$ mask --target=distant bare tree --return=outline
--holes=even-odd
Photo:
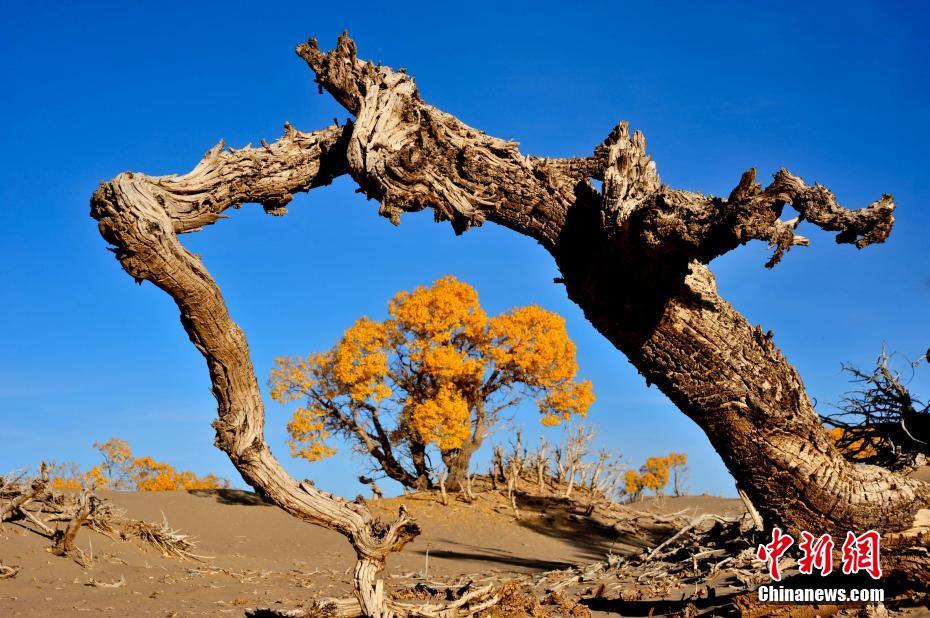
[[[915,370],[928,361],[927,353],[915,361],[906,363],[911,375],[905,376],[890,367],[891,358],[883,348],[873,369],[865,371],[847,363],[843,367],[860,387],[848,393],[838,405],[839,411],[822,417],[825,424],[833,428],[831,434],[842,453],[849,459],[857,462],[876,465],[898,471],[908,471],[926,463],[930,457],[930,404],[911,393],[907,385]]]
[[[511,441],[506,449],[500,445],[495,445],[489,475],[492,485],[498,480],[506,483],[508,498],[512,500],[514,492],[518,489],[527,493],[534,492],[543,495],[550,493],[565,498],[578,497],[578,491],[583,491],[583,496],[578,500],[600,501],[619,497],[620,486],[626,466],[617,453],[604,448],[592,454],[591,444],[595,437],[595,431],[582,422],[575,422],[565,426],[559,444],[553,445],[541,438],[538,447],[532,451],[523,446],[521,431],[517,431],[515,440]]]

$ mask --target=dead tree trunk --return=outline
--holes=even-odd
[[[751,240],[764,240],[774,247],[773,267],[791,246],[808,244],[793,232],[801,219],[838,234],[837,241],[862,247],[885,240],[892,227],[894,205],[890,195],[857,212],[840,207],[825,187],[810,186],[783,169],[764,190],[749,170],[726,200],[662,186],[642,136],[621,123],[589,158],[547,159],[520,154],[516,144],[490,137],[422,101],[411,76],[357,59],[354,42],[345,34],[332,52],[322,53],[313,39],[296,50],[316,74],[316,82],[356,117],[353,123],[308,134],[289,128],[277,143],[235,151],[216,146],[189,175],[155,178],[126,172],[100,187],[92,201],[92,213],[124,268],[139,281],[148,279],[171,295],[180,308],[182,324],[206,358],[218,403],[217,440],[247,481],[296,516],[344,532],[359,552],[358,593],[365,608],[377,607],[375,577],[387,554],[414,537],[417,528],[404,516],[385,530],[377,527],[365,509],[290,479],[271,455],[263,439],[263,408],[244,335],[231,320],[218,288],[198,258],[183,248],[176,236],[218,221],[225,209],[247,202],[261,203],[270,214],[283,214],[293,193],[329,183],[336,175],[349,173],[367,196],[380,202],[380,213],[396,222],[402,212],[431,208],[459,233],[488,220],[535,239],[557,260],[568,293],[595,327],[629,358],[649,383],[655,384],[703,429],[767,524],[827,532],[876,529],[886,533],[886,570],[905,572],[926,583],[930,578],[925,538],[912,525],[930,502],[930,486],[875,467],[851,464],[829,442],[798,375],[761,328],[752,326],[719,295],[707,262]],[[788,222],[779,218],[788,203],[799,215]],[[603,180],[603,192],[594,189],[589,179]]]
[[[382,617],[393,614],[385,603],[382,580],[377,579],[387,556],[414,538],[420,531],[402,510],[397,520],[382,526],[365,507],[316,489],[311,482],[299,482],[291,478],[272,455],[263,435],[264,415],[263,405],[244,334],[230,317],[221,293],[199,258],[182,247],[177,234],[193,231],[220,218],[224,210],[242,203],[258,201],[271,213],[280,215],[292,192],[328,183],[335,175],[344,173],[345,130],[334,126],[309,135],[287,127],[285,136],[272,146],[224,151],[221,144],[210,151],[194,171],[182,177],[152,178],[126,173],[101,186],[92,200],[92,213],[124,268],[139,282],[147,279],[168,293],[178,305],[185,330],[206,359],[220,416],[214,423],[217,447],[223,449],[246,481],[294,516],[342,532],[352,544],[359,558],[355,571],[356,594],[366,615]]]
[[[66,556],[73,552],[76,537],[80,529],[96,507],[97,501],[96,496],[91,495],[87,490],[83,490],[80,495],[77,509],[72,518],[66,526],[64,530],[57,530],[53,535],[54,544],[50,549],[51,553],[62,556]]]

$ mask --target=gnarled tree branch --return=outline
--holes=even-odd
[[[128,172],[101,186],[92,199],[92,213],[125,270],[139,281],[147,279],[168,293],[179,306],[182,323],[194,344],[206,358],[218,406],[217,445],[225,451],[248,483],[262,491],[286,511],[304,520],[331,528],[347,536],[359,557],[357,591],[362,607],[379,616],[385,606],[376,604],[374,575],[382,568],[387,554],[398,550],[418,534],[418,528],[405,513],[387,527],[376,520],[364,506],[347,501],[291,478],[274,458],[263,437],[264,409],[244,334],[231,319],[219,289],[199,258],[182,247],[176,233],[191,231],[219,219],[223,211],[247,201],[260,201],[273,213],[278,213],[294,192],[327,183],[343,170],[344,148],[337,148],[345,129],[331,128],[306,135],[289,128],[283,138],[271,146],[233,151],[214,148],[189,175],[154,178]]]
[[[872,528],[889,531],[907,528],[930,503],[929,486],[877,468],[853,465],[843,459],[827,438],[798,375],[762,330],[752,326],[718,295],[707,262],[751,240],[764,240],[776,249],[767,266],[775,265],[790,246],[809,242],[794,231],[802,219],[837,235],[836,240],[860,248],[885,240],[893,223],[893,200],[887,194],[865,209],[852,211],[838,205],[833,194],[819,184],[812,187],[783,169],[765,189],[756,184],[754,171],[747,172],[727,200],[662,186],[642,136],[621,123],[590,158],[559,165],[520,154],[515,144],[490,138],[422,101],[410,76],[358,60],[353,42],[344,35],[335,49],[323,54],[312,40],[296,50],[316,72],[318,83],[357,117],[347,156],[351,175],[372,196],[382,200],[383,213],[395,218],[399,211],[429,207],[460,230],[487,219],[539,240],[556,258],[569,294],[596,328],[628,356],[635,366],[705,430],[731,470],[769,523],[834,532]],[[564,172],[567,168],[605,181],[601,194],[584,177]],[[785,205],[789,203],[799,216],[789,221],[780,220]]]
[[[763,190],[749,171],[727,200],[663,187],[641,137],[621,123],[591,157],[555,160],[522,155],[514,143],[490,137],[422,101],[410,75],[358,60],[354,43],[343,34],[336,49],[324,54],[312,40],[297,50],[317,75],[317,82],[355,116],[354,123],[306,134],[291,129],[274,144],[231,152],[215,147],[189,175],[155,178],[127,172],[102,185],[94,195],[91,210],[125,270],[138,280],[149,280],[169,294],[178,305],[183,326],[206,359],[218,404],[217,445],[225,450],[245,480],[297,517],[338,530],[350,539],[359,557],[356,573],[357,594],[366,613],[379,616],[407,610],[385,598],[376,576],[387,556],[417,535],[417,528],[404,513],[388,527],[377,523],[365,508],[291,479],[275,460],[263,438],[263,405],[243,332],[232,322],[220,291],[200,260],[182,246],[176,236],[215,222],[227,208],[258,201],[272,214],[280,214],[295,191],[305,191],[347,172],[395,223],[402,212],[430,208],[459,232],[489,220],[536,239],[557,259],[568,293],[595,327],[631,359],[636,368],[701,426],[764,519],[790,528],[840,532],[873,528],[888,532],[907,529],[930,503],[929,486],[877,468],[847,463],[827,439],[798,375],[762,330],[753,327],[718,295],[707,262],[750,240],[761,239],[776,247],[773,265],[790,246],[807,242],[793,233],[801,218],[838,234],[837,240],[861,246],[884,240],[891,229],[893,204],[887,195],[864,211],[849,211],[837,205],[831,193],[783,171]],[[912,568],[925,562],[912,554],[899,565],[926,581],[930,570]],[[782,207],[790,202],[799,219],[781,222]],[[594,189],[588,178],[604,179],[603,194]]]
[[[449,220],[459,233],[488,219],[534,238],[551,250],[555,247],[568,210],[575,199],[575,185],[598,172],[597,158],[553,160],[522,155],[515,143],[488,136],[422,101],[411,76],[357,59],[354,41],[344,34],[333,52],[322,53],[313,39],[297,47],[297,52],[317,74],[317,83],[356,116],[347,151],[350,172],[367,196],[381,202],[380,213],[397,223],[401,212],[433,208],[438,220]]]

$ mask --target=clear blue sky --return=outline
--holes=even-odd
[[[930,345],[930,259],[928,253],[930,182],[930,11],[924,2],[795,3],[771,2],[553,3],[411,3],[317,2],[51,3],[8,3],[0,28],[2,149],[0,153],[0,227],[5,256],[0,265],[0,471],[35,463],[44,456],[93,464],[92,443],[117,434],[142,452],[200,472],[215,472],[241,482],[223,454],[212,446],[214,405],[203,360],[187,340],[170,299],[151,285],[135,286],[106,249],[88,213],[88,200],[97,183],[127,169],[157,174],[187,171],[220,137],[233,147],[279,137],[284,120],[309,131],[347,116],[327,95],[317,96],[311,72],[293,52],[294,45],[314,35],[329,49],[343,28],[349,28],[363,57],[410,69],[427,101],[492,134],[518,140],[526,153],[561,156],[589,154],[621,118],[644,132],[663,179],[672,186],[725,195],[751,165],[766,179],[780,166],[833,189],[845,205],[861,207],[888,191],[898,199],[898,222],[889,243],[859,252],[807,227],[814,246],[793,250],[773,272],[762,269],[768,253],[761,244],[740,249],[712,264],[723,292],[752,321],[771,329],[819,402],[836,401],[847,386],[840,362],[868,364],[883,344],[916,358]],[[184,241],[204,257],[250,341],[255,366],[263,384],[274,357],[325,349],[359,315],[381,317],[391,294],[450,273],[474,285],[490,312],[534,302],[565,315],[579,351],[582,374],[594,381],[599,398],[590,414],[604,443],[622,451],[631,463],[671,450],[690,453],[692,490],[730,494],[733,483],[703,435],[591,328],[552,278],[558,274],[550,257],[531,241],[490,225],[456,238],[448,225],[434,225],[428,212],[406,217],[395,229],[344,180],[295,200],[286,218],[268,218],[254,205]],[[268,439],[291,470],[337,492],[355,495],[357,461],[346,455],[314,466],[290,460],[283,442],[286,414],[273,403],[268,409]],[[531,412],[518,417],[532,435],[539,432]],[[915,387],[930,392],[926,378]]]

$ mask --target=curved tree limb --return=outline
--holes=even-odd
[[[354,43],[344,34],[335,49],[324,54],[313,39],[296,50],[317,75],[317,82],[357,117],[347,156],[351,175],[368,194],[382,201],[382,213],[395,219],[399,211],[430,207],[459,231],[488,219],[536,239],[555,256],[569,294],[593,325],[631,359],[634,365],[704,429],[730,469],[767,520],[797,530],[806,528],[834,532],[873,528],[886,531],[907,529],[930,503],[930,486],[878,468],[849,464],[827,438],[798,374],[772,343],[772,335],[752,326],[718,295],[707,262],[751,240],[764,240],[776,249],[767,266],[774,266],[791,246],[809,243],[794,232],[802,219],[837,235],[835,240],[861,248],[885,240],[893,224],[894,201],[887,194],[865,209],[854,211],[838,205],[833,194],[821,185],[808,186],[798,177],[782,169],[767,188],[760,188],[751,169],[726,200],[663,186],[640,133],[631,134],[622,122],[590,158],[558,164],[520,154],[515,144],[490,138],[423,102],[410,76],[357,59]],[[787,222],[780,219],[785,204],[790,204],[799,216]],[[596,191],[584,175],[605,180],[602,194]]]
[[[514,143],[490,137],[422,101],[411,76],[358,60],[353,41],[343,34],[336,49],[324,54],[312,40],[297,50],[315,72],[319,83],[356,117],[354,123],[305,134],[291,128],[274,144],[234,151],[215,147],[189,175],[155,178],[127,172],[100,186],[90,209],[125,270],[139,281],[149,280],[169,294],[179,306],[182,325],[206,359],[218,404],[217,441],[246,480],[298,518],[341,531],[359,554],[355,590],[365,612],[377,616],[406,611],[385,599],[377,575],[387,555],[415,537],[419,529],[404,513],[387,527],[374,520],[365,508],[291,479],[272,455],[263,437],[264,411],[244,333],[233,323],[218,287],[200,260],[183,247],[176,236],[215,222],[228,209],[249,202],[260,202],[270,214],[282,214],[293,193],[329,183],[336,176],[348,172],[368,196],[381,202],[381,213],[396,222],[401,212],[432,208],[438,219],[450,220],[457,233],[489,220],[536,239],[557,259],[568,293],[597,328],[707,433],[726,464],[768,523],[835,532],[853,529],[906,530],[930,503],[929,486],[874,467],[852,465],[842,458],[826,437],[797,373],[760,328],[755,328],[718,295],[707,262],[747,241],[760,238],[776,247],[772,266],[790,246],[807,242],[793,233],[800,218],[837,233],[837,240],[862,246],[884,240],[891,228],[893,203],[887,196],[862,211],[846,211],[822,186],[807,187],[800,179],[784,171],[763,191],[748,172],[727,200],[663,187],[645,149],[645,139],[621,123],[591,157],[555,160],[522,155]],[[779,220],[786,202],[799,213],[798,221]],[[587,179],[604,179],[603,195]]]
[[[217,445],[226,452],[245,480],[294,516],[338,531],[348,537],[359,557],[356,593],[367,612],[379,616],[384,608],[375,597],[376,576],[389,552],[397,551],[418,534],[418,528],[404,512],[387,527],[376,520],[364,506],[347,501],[315,488],[310,482],[296,482],[282,468],[264,441],[264,409],[244,334],[232,320],[217,285],[199,259],[180,244],[176,233],[191,231],[217,220],[223,211],[247,201],[259,201],[276,214],[294,192],[327,183],[343,169],[343,160],[335,146],[340,143],[344,129],[334,127],[306,135],[289,128],[283,138],[269,147],[231,151],[213,148],[190,174],[158,178],[126,173],[101,186],[92,199],[92,214],[99,222],[101,234],[115,247],[114,251],[126,271],[138,280],[148,280],[167,292],[179,306],[182,323],[194,344],[206,358],[218,406]]]
[[[433,208],[438,220],[449,220],[458,234],[489,219],[533,238],[552,251],[555,247],[569,207],[574,203],[577,183],[597,174],[597,158],[552,160],[522,155],[515,143],[491,137],[422,101],[411,76],[356,59],[355,43],[346,35],[341,36],[337,48],[327,54],[320,51],[314,39],[297,47],[297,52],[317,74],[317,82],[356,116],[346,155],[350,173],[368,197],[380,201],[380,213],[396,223],[402,212]]]

